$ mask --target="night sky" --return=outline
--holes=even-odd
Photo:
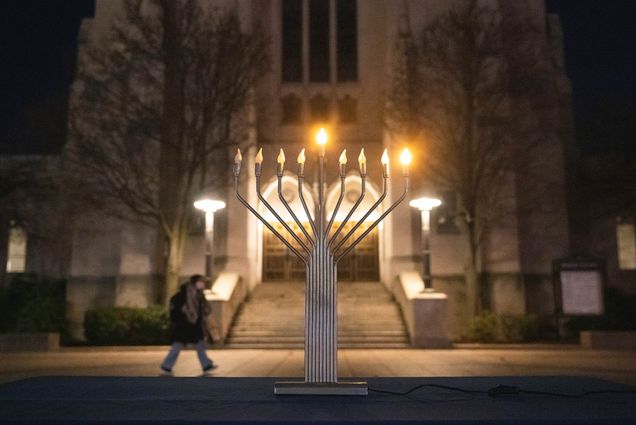
[[[6,0],[0,3],[1,30],[0,47],[0,153],[56,153],[63,144],[66,136],[66,108],[69,85],[73,78],[76,56],[76,41],[80,18],[94,14],[92,0]],[[548,11],[558,13],[561,17],[564,31],[567,72],[573,83],[575,112],[577,124],[577,141],[584,154],[612,151],[636,152],[636,14],[636,0],[547,0]]]

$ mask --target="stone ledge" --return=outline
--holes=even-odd
[[[577,377],[523,377],[367,378],[369,395],[352,397],[316,395],[294,396],[274,396],[275,378],[62,377],[33,378],[0,385],[0,409],[3,413],[2,424],[123,424],[140,424],[227,425],[300,424],[304,425],[353,424],[376,425],[399,424],[456,424],[473,425],[498,424],[517,425],[540,424],[634,424],[636,395],[631,387],[598,379]],[[548,395],[533,394],[488,396],[487,391],[503,385]],[[586,397],[557,397],[549,394],[579,394],[592,391],[597,393]],[[409,397],[400,395],[410,391]]]
[[[60,333],[14,333],[12,334],[0,334],[0,352],[11,351],[41,351],[56,350],[60,348]]]
[[[580,331],[580,345],[585,348],[606,349],[636,349],[636,331]]]
[[[452,344],[448,335],[446,318],[447,300],[447,295],[439,292],[423,292],[424,284],[419,274],[415,272],[401,272],[393,286],[393,294],[401,309],[409,333],[411,345],[415,347],[430,348],[450,348]]]

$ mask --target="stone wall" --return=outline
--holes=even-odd
[[[492,273],[487,276],[487,283],[484,289],[485,297],[485,308],[497,314],[506,314],[521,315],[526,314],[549,315],[553,314],[553,296],[551,276],[541,275],[531,275],[525,276],[517,274],[503,273],[498,274]],[[449,332],[452,339],[459,339],[470,320],[466,307],[466,295],[463,275],[433,276],[433,288],[438,291],[444,293],[448,296],[447,311],[447,320]]]

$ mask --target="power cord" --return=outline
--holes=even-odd
[[[428,387],[433,388],[443,389],[455,391],[464,393],[487,394],[487,391],[475,390],[470,390],[457,387],[448,386],[444,385],[432,384],[421,384],[410,389],[404,392],[398,392],[394,391],[377,389],[369,387],[369,391],[394,395],[406,396],[422,388]]]
[[[421,384],[403,392],[378,389],[369,387],[369,391],[378,393],[403,396],[407,396],[416,391],[423,388],[434,388],[460,392],[463,393],[487,395],[494,398],[504,396],[519,395],[521,394],[536,395],[577,399],[592,395],[603,394],[636,394],[636,389],[630,390],[600,390],[588,391],[576,394],[525,390],[516,386],[502,385],[498,385],[485,391],[481,390],[473,390],[450,386],[434,384]]]

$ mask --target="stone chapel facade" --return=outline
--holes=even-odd
[[[359,195],[360,179],[354,172],[358,153],[363,147],[368,160],[367,195],[357,211],[366,211],[381,195],[380,155],[385,148],[389,149],[393,171],[388,196],[369,220],[374,219],[400,195],[402,186],[398,157],[402,142],[391,138],[385,126],[386,95],[391,86],[391,70],[396,59],[400,27],[407,18],[412,28],[419,28],[453,5],[453,1],[431,0],[226,0],[207,3],[236,8],[246,29],[260,23],[271,40],[272,69],[255,89],[257,126],[251,136],[252,148],[245,152],[240,190],[267,218],[267,213],[254,194],[253,160],[258,147],[263,147],[263,194],[275,207],[279,205],[275,175],[276,157],[280,148],[293,160],[302,147],[307,147],[307,172],[311,176],[315,153],[313,137],[317,122],[329,128],[327,206],[329,212],[337,202],[337,157],[346,147],[350,162],[345,197],[339,211],[348,211]],[[157,254],[156,234],[152,229],[95,214],[81,215],[73,225],[67,274],[69,315],[75,334],[80,337],[83,314],[88,307],[116,305],[147,306],[156,300]],[[502,217],[501,225],[494,228],[485,244],[484,268],[489,274],[488,296],[491,310],[503,313],[552,314],[551,260],[569,255],[568,219],[564,184],[552,210],[545,215]],[[249,288],[272,281],[303,281],[304,270],[300,262],[236,200],[231,186],[225,195],[226,208],[215,213],[215,271],[237,272]],[[408,200],[423,194],[422,187],[414,187],[410,195],[339,267],[339,281],[381,281],[389,288],[401,271],[421,270],[420,212],[408,206]],[[449,296],[449,320],[453,327],[463,323],[463,277],[466,248],[460,229],[452,224],[455,215],[453,194],[432,188],[444,203],[433,215],[431,239],[433,287]],[[545,40],[554,56],[554,72],[563,89],[562,130],[549,141],[551,154],[546,168],[565,183],[565,164],[571,130],[569,119],[569,84],[562,65],[562,44],[558,17],[546,14],[543,0],[521,0],[519,11],[545,23]],[[119,0],[97,0],[94,18],[84,20],[84,30],[92,37],[100,37],[121,6]],[[204,272],[205,235],[201,232],[191,235],[184,259],[183,276]],[[296,176],[287,173],[283,180],[283,193],[292,206],[298,205]],[[497,0],[487,0],[496,7]]]

